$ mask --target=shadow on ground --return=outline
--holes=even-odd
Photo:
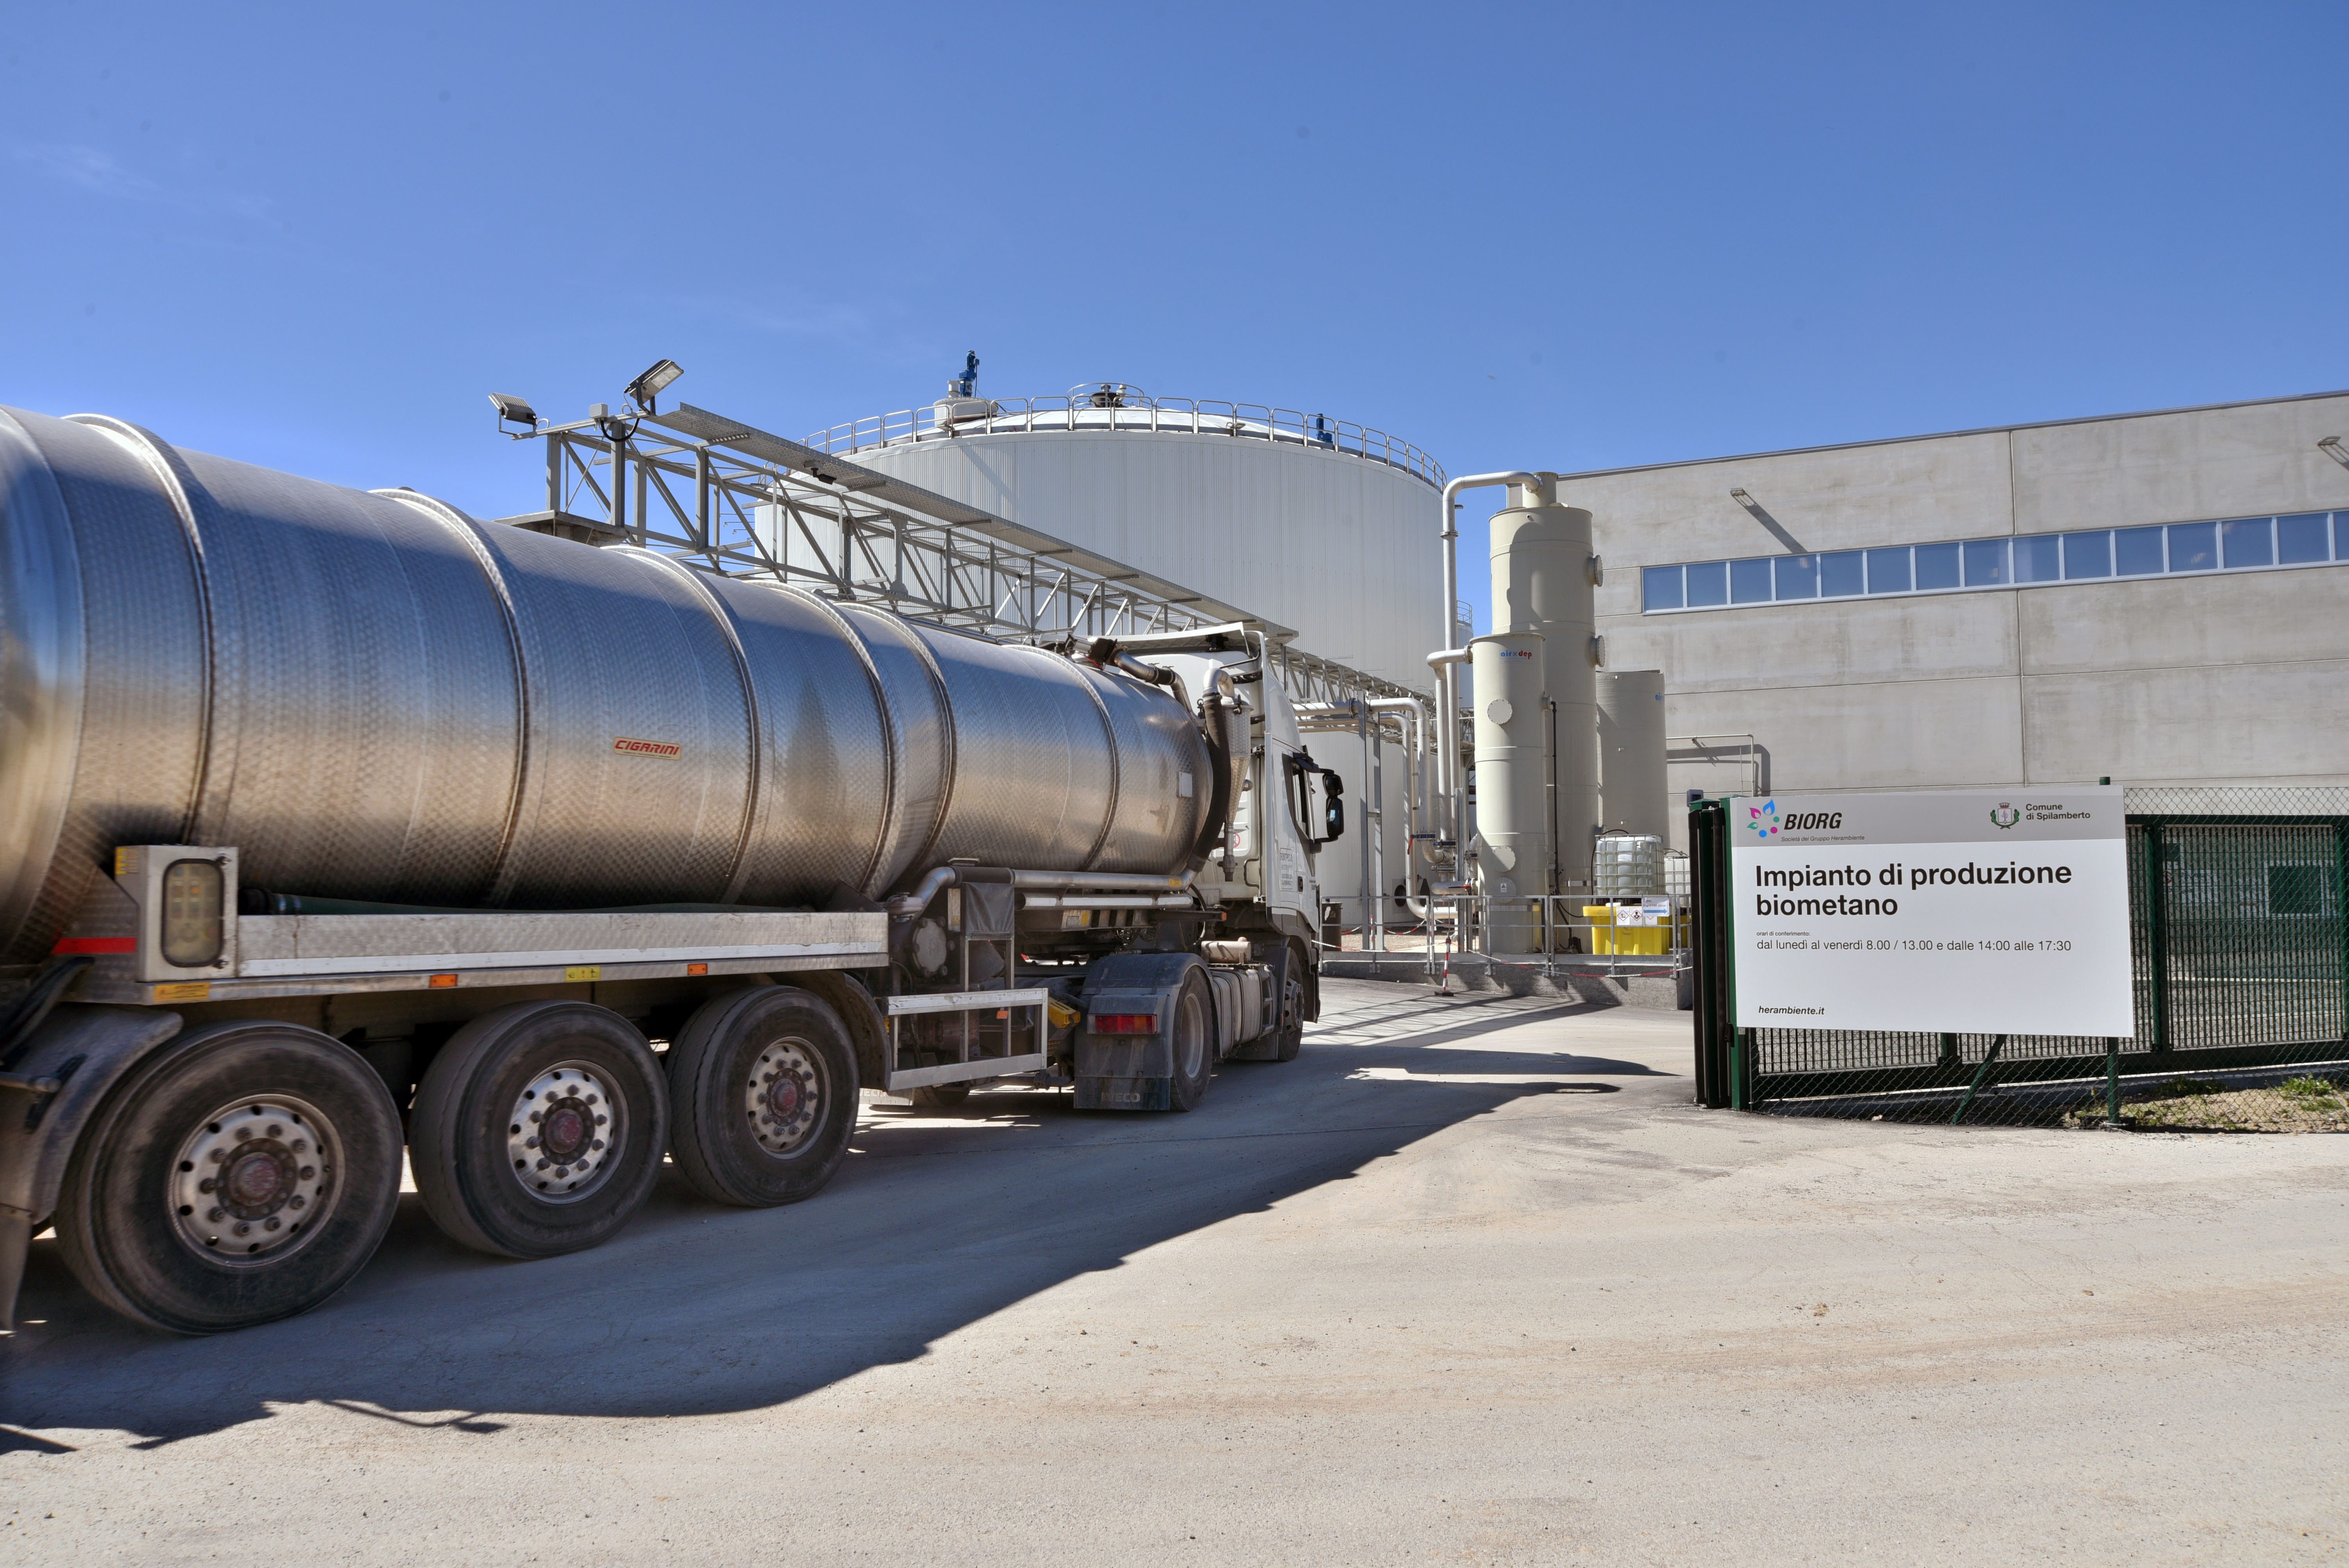
[[[921,1358],[931,1343],[1040,1290],[1120,1264],[1132,1253],[1353,1174],[1411,1142],[1527,1096],[1611,1088],[1578,1079],[1671,1079],[1638,1062],[1466,1047],[1494,1030],[1592,1010],[1571,1004],[1542,1010],[1457,1008],[1400,1037],[1349,1044],[1315,1041],[1291,1064],[1227,1064],[1199,1111],[1149,1119],[1074,1112],[1062,1095],[1020,1088],[978,1095],[952,1119],[917,1119],[892,1102],[870,1102],[849,1161],[817,1200],[779,1211],[732,1211],[706,1204],[671,1177],[623,1236],[595,1253],[528,1263],[481,1258],[442,1238],[409,1194],[378,1257],[349,1291],[305,1317],[203,1341],[157,1336],[114,1318],[79,1291],[47,1238],[36,1243],[18,1311],[20,1332],[0,1350],[0,1421],[23,1429],[130,1430],[150,1448],[271,1416],[273,1405],[323,1402],[384,1421],[477,1434],[502,1429],[486,1412],[613,1417],[719,1412],[783,1403],[872,1367]],[[1341,1038],[1368,1027],[1408,1028],[1412,1011],[1369,1022],[1360,1015],[1322,1026]]]

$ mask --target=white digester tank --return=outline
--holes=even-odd
[[[1590,888],[1594,837],[1600,826],[1593,594],[1598,561],[1591,551],[1591,512],[1557,504],[1554,479],[1510,488],[1509,505],[1491,517],[1490,554],[1495,628],[1497,634],[1538,634],[1543,653],[1542,687],[1554,715],[1555,807],[1548,824],[1556,886],[1523,885],[1518,891],[1576,893]],[[1479,799],[1485,796],[1480,731]]]
[[[1441,569],[1433,512],[1444,471],[1418,449],[1347,422],[1250,405],[1150,397],[1132,387],[1112,383],[1054,398],[990,400],[954,392],[936,405],[812,435],[808,444],[1171,579],[1297,631],[1294,647],[1424,693],[1433,686],[1425,655],[1447,643],[1428,589]],[[1319,881],[1326,898],[1359,899],[1361,859],[1353,834],[1367,802],[1361,745],[1352,734],[1309,735],[1311,752],[1345,779],[1349,837],[1320,856]],[[1409,861],[1401,751],[1385,753],[1382,856],[1388,892],[1402,882]],[[1364,919],[1361,903],[1347,903],[1345,923]]]

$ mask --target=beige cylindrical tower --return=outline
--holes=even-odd
[[[1498,634],[1538,634],[1544,638],[1545,689],[1556,707],[1555,817],[1551,826],[1560,886],[1539,891],[1573,892],[1589,887],[1594,834],[1600,823],[1595,681],[1592,520],[1589,511],[1557,504],[1554,479],[1537,485],[1511,487],[1509,507],[1493,516],[1490,525],[1494,618]]]
[[[1537,945],[1539,924],[1526,905],[1509,909],[1503,901],[1545,893],[1550,853],[1547,803],[1548,778],[1544,638],[1535,633],[1477,636],[1469,642],[1476,699],[1473,708],[1476,801],[1476,871],[1479,891],[1496,901],[1491,911],[1491,951],[1529,952]]]
[[[1666,772],[1666,734],[1663,672],[1651,670],[1598,672],[1596,686],[1604,825],[1608,831],[1655,837],[1669,843],[1671,806]]]

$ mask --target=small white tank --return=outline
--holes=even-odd
[[[1671,840],[1671,801],[1666,774],[1665,681],[1661,671],[1599,671],[1596,686],[1603,822],[1608,831]]]

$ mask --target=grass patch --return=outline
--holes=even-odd
[[[2235,1088],[2212,1079],[2186,1078],[2134,1087],[2123,1084],[2122,1117],[2141,1128],[2182,1130],[2278,1132],[2349,1131],[2349,1099],[2340,1083],[2305,1074],[2271,1087]],[[2100,1092],[2085,1099],[2064,1119],[2073,1126],[2095,1125],[2105,1120],[2106,1100]]]
[[[2343,1093],[2341,1086],[2326,1079],[2311,1076],[2302,1076],[2287,1080],[2276,1087],[2279,1093],[2296,1098],[2315,1107],[2321,1107],[2328,1103],[2336,1106],[2342,1103]]]

